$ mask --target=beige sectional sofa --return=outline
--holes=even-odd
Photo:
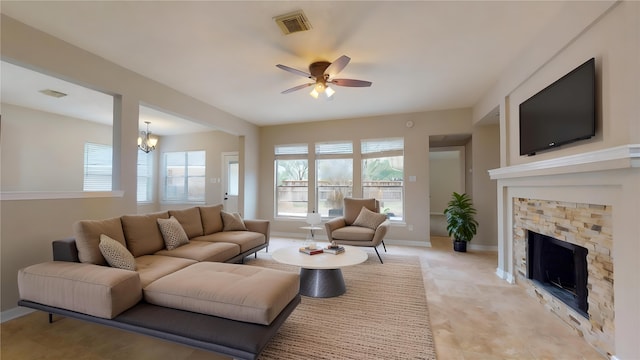
[[[256,358],[269,340],[300,301],[298,274],[239,264],[247,256],[269,246],[269,222],[264,220],[243,220],[236,215],[224,212],[221,205],[166,211],[142,215],[126,215],[111,219],[78,221],[73,227],[75,238],[53,241],[54,261],[32,265],[20,270],[18,274],[20,305],[58,314],[80,318],[191,345],[238,358]],[[116,256],[102,248],[105,240],[116,241]],[[169,223],[174,226],[168,231],[163,225]]]

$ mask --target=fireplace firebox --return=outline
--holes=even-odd
[[[528,277],[551,294],[575,310],[583,316],[588,318],[587,262],[587,249],[583,247],[529,230],[527,234],[528,242],[527,261],[528,267]]]

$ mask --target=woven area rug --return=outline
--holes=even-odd
[[[380,264],[376,256],[369,255],[369,259],[362,264],[342,269],[347,289],[346,293],[338,297],[321,299],[305,297],[268,345],[260,356],[260,360],[328,359],[437,359],[430,325],[419,257],[384,255],[384,264]],[[246,258],[246,264],[298,272],[299,268],[278,263],[272,260],[269,254],[260,253],[258,259]]]

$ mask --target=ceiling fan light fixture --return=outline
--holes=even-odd
[[[318,99],[319,95],[319,93],[316,89],[315,86],[314,88],[310,93],[310,94],[314,99]]]
[[[325,93],[328,99],[332,99],[334,94],[335,94],[335,90],[334,90],[328,86],[327,86],[325,90]]]

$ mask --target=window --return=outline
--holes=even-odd
[[[316,182],[317,186],[316,205],[316,209],[322,216],[327,217],[339,216],[343,214],[343,201],[344,197],[352,196],[353,172],[353,146],[351,142],[328,142],[315,144],[316,162]]]
[[[153,189],[153,154],[144,152],[140,150],[138,152],[137,175],[137,202],[149,202],[153,201],[153,197],[152,193]]]
[[[91,143],[86,142],[84,149],[84,170],[83,191],[112,191],[112,146],[108,145]]]
[[[280,145],[275,147],[275,174],[276,190],[275,192],[276,216],[284,216],[305,217],[308,211],[308,145],[303,144],[301,145]]]
[[[239,164],[237,160],[233,160],[228,162],[227,175],[227,194],[231,196],[239,196]]]
[[[191,151],[189,152],[170,152],[164,153],[164,195],[163,200],[168,201],[197,202],[205,202],[205,172],[206,168],[205,161],[205,151]]]
[[[403,199],[404,159],[403,155],[404,149],[404,143],[402,138],[390,138],[388,139],[382,139],[364,140],[361,142],[362,164],[362,186],[364,198],[377,198],[380,202],[381,212],[386,213],[391,221],[403,221]]]

